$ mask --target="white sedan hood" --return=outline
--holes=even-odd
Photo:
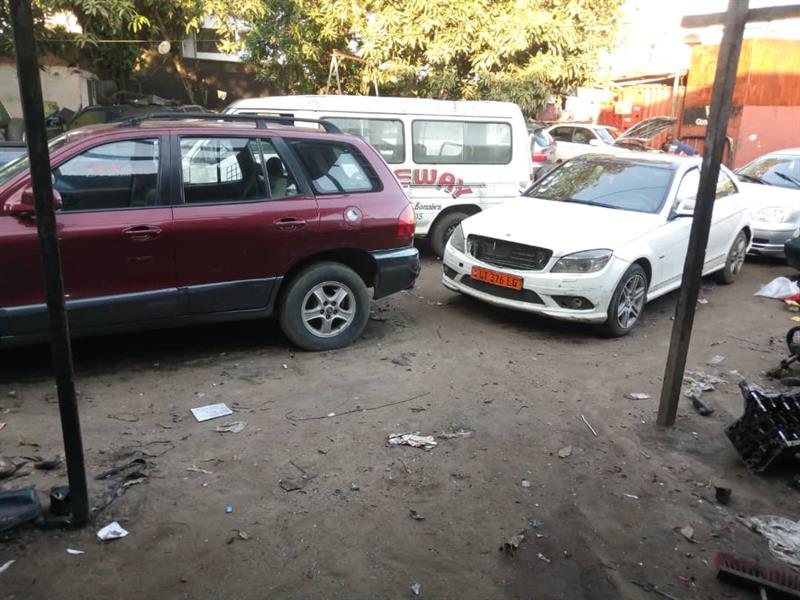
[[[478,235],[550,249],[556,258],[576,252],[595,249],[617,249],[662,225],[665,220],[661,215],[605,208],[570,202],[553,201],[524,197],[520,197],[473,216],[462,222],[465,236]]]
[[[756,183],[738,182],[741,194],[747,199],[747,204],[753,214],[762,208],[775,207],[785,207],[789,208],[800,209],[800,189],[797,190],[778,186],[766,185]]]

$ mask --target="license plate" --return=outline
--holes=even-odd
[[[471,278],[482,281],[490,284],[517,290],[522,290],[522,278],[517,276],[502,273],[479,267],[472,267],[471,274]]]

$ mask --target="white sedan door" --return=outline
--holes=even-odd
[[[736,229],[739,225],[739,218],[742,208],[742,201],[739,191],[729,175],[722,169],[718,179],[714,204],[711,229],[706,254],[706,264],[717,266],[725,261],[732,242],[737,233]]]

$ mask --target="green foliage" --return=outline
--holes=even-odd
[[[373,80],[378,82],[382,94],[418,95],[427,97],[510,100],[518,103],[529,114],[542,106],[551,93],[566,92],[578,85],[591,83],[600,51],[614,45],[618,12],[624,0],[270,0],[262,21],[257,21],[246,43],[252,62],[259,67],[262,79],[274,82],[287,91],[318,91],[324,87],[332,50],[348,51],[352,47],[364,62],[347,61],[341,77],[345,92],[367,93]]]

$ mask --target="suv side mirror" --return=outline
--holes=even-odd
[[[35,201],[32,186],[27,186],[19,197],[10,199],[4,204],[3,208],[4,212],[13,216],[22,217],[32,217],[35,213]],[[54,210],[58,210],[63,207],[63,202],[59,192],[53,188],[53,204]]]

